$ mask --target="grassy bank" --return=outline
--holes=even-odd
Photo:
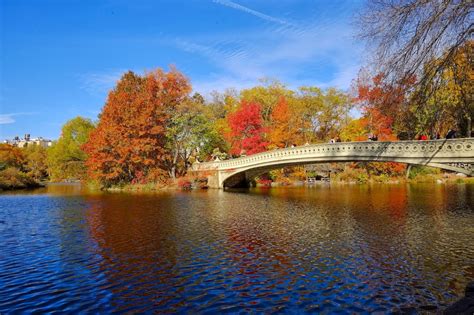
[[[333,184],[392,184],[415,183],[452,184],[474,183],[474,178],[470,178],[451,173],[443,173],[437,169],[421,168],[413,168],[409,177],[405,176],[390,176],[385,174],[377,175],[369,175],[364,169],[350,169],[340,172],[332,174],[330,181],[317,181],[316,184],[330,183]],[[149,192],[171,190],[185,190],[208,189],[206,177],[186,176],[173,180],[169,180],[165,182],[155,182],[136,184],[123,184],[105,188],[96,182],[86,182],[87,187],[92,190],[102,190],[114,192]],[[257,179],[253,184],[259,187],[265,187],[302,186],[306,184],[303,178],[298,177],[280,177],[273,180],[267,178],[263,179]]]

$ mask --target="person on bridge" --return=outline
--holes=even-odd
[[[452,129],[450,129],[446,135],[446,139],[452,139],[456,138],[456,130]]]
[[[370,136],[369,134],[368,140],[371,141],[378,141],[378,136],[375,134],[371,134]]]

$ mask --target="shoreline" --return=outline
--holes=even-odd
[[[335,179],[326,181],[322,180],[307,183],[301,180],[279,181],[272,182],[269,184],[261,184],[257,183],[251,187],[266,188],[303,187],[315,187],[323,185],[376,185],[380,184],[387,185],[414,184],[433,184],[437,185],[466,184],[474,184],[474,177],[465,177],[454,174],[440,174],[431,176],[422,176],[419,178],[408,179],[400,177],[390,177],[386,180],[370,179],[366,181],[348,180],[339,180]],[[192,191],[212,189],[201,183],[196,184],[189,181],[189,185],[180,186],[179,179],[177,181],[168,185],[160,183],[132,184],[126,184],[122,186],[115,186],[107,188],[99,188],[96,184],[78,181],[48,182],[43,182],[32,185],[3,188],[0,187],[0,192],[6,192],[28,190],[32,190],[40,188],[44,188],[49,185],[75,184],[79,184],[93,191],[118,192],[147,192],[182,191]]]

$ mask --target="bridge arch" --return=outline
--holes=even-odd
[[[322,161],[318,162],[312,161],[307,162],[300,162],[280,164],[273,164],[270,166],[262,168],[248,168],[237,172],[224,179],[221,185],[223,188],[244,187],[248,187],[249,183],[259,176],[272,170],[281,169],[285,167],[309,165],[309,164],[314,165],[315,164],[332,163],[337,162],[335,161]],[[399,161],[379,160],[373,161],[365,160],[356,162],[395,162],[410,165],[426,166],[438,168],[451,171],[465,174],[472,177],[472,171],[467,168],[463,168],[460,164],[459,166],[450,164],[432,163],[425,164],[419,163],[408,163],[405,161]],[[338,162],[355,162],[353,161],[337,161]]]

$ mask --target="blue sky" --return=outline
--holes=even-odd
[[[169,65],[174,65],[189,77],[195,90],[207,96],[213,90],[221,91],[231,87],[239,89],[256,85],[263,78],[277,79],[293,88],[303,85],[312,85],[325,88],[331,86],[347,89],[360,68],[363,48],[354,38],[353,17],[362,4],[360,1],[326,0],[252,0],[149,0],[83,0],[79,1],[69,0],[0,0],[0,140],[30,133],[33,137],[40,136],[55,139],[59,136],[61,127],[67,120],[79,115],[95,119],[103,106],[109,90],[124,71],[131,69],[139,73],[159,67],[167,69]]]

